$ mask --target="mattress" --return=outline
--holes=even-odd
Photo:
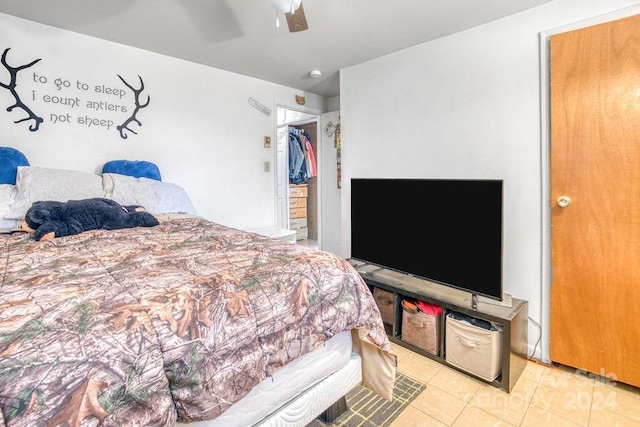
[[[256,425],[263,427],[304,427],[321,414],[331,405],[358,385],[362,384],[362,360],[357,353],[352,353],[351,358],[346,366],[337,371],[319,383],[313,386],[285,405],[275,413]]]
[[[294,423],[310,413],[314,413],[310,421],[361,381],[360,358],[352,350],[351,332],[345,331],[336,335],[312,352],[297,359],[275,372],[273,376],[262,381],[243,398],[214,420],[185,424],[176,423],[176,426],[191,427],[244,427],[257,424],[276,425],[306,425]],[[345,369],[345,375],[339,375],[339,381],[318,395],[318,391],[312,393],[309,389],[327,377],[350,364],[358,366],[357,373],[350,373],[351,381],[347,381],[347,373],[353,369]],[[304,398],[291,409],[275,417],[271,414],[286,403],[292,401],[301,391],[305,391]],[[348,388],[339,394],[331,390],[337,385]],[[323,396],[330,398],[327,402],[322,401]]]

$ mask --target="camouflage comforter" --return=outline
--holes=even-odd
[[[328,253],[234,229],[198,218],[168,220],[155,227],[91,232],[38,243],[25,233],[0,236],[0,425],[15,426],[103,425],[114,426],[168,426],[176,423],[215,418],[258,383],[295,358],[310,351],[340,331],[358,329],[365,332],[363,339],[383,353],[391,349],[377,308],[367,286],[347,262]]]

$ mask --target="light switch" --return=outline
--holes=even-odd
[[[264,172],[270,172],[270,163],[269,161],[265,161],[264,164]]]
[[[271,144],[271,138],[269,136],[265,136],[264,139],[264,147],[266,148],[270,148]]]

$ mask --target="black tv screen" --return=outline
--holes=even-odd
[[[503,185],[503,180],[419,179],[372,179],[358,178],[351,180],[351,257],[355,259],[497,300],[502,300]]]

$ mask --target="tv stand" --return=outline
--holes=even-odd
[[[477,311],[478,301],[486,304],[492,304],[501,306],[506,307],[512,307],[512,303],[513,304],[511,295],[503,292],[502,300],[500,301],[485,297],[476,294],[472,294],[471,298],[471,308]]]
[[[512,307],[513,305],[513,299],[511,295],[507,293],[503,293],[501,301],[495,300],[481,296],[478,296],[478,302],[489,304],[497,305],[505,307]]]
[[[371,289],[378,288],[393,293],[393,321],[385,325],[390,341],[481,380],[505,391],[510,392],[527,365],[528,325],[528,302],[512,297],[510,306],[505,306],[496,301],[488,302],[485,298],[439,284],[358,261],[349,260]],[[501,373],[496,379],[490,382],[447,362],[445,345],[446,323],[446,313],[453,311],[498,324],[502,327],[499,351],[501,355]],[[402,340],[402,302],[403,296],[432,303],[443,307],[442,320],[439,325],[439,354],[433,354]]]

